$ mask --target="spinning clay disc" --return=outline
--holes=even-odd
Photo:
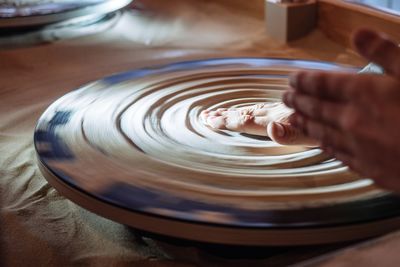
[[[369,237],[397,229],[399,225],[399,198],[375,186],[372,180],[353,173],[338,160],[327,157],[320,149],[297,146],[281,146],[265,138],[223,130],[215,130],[204,124],[200,117],[201,111],[227,107],[237,107],[268,102],[278,102],[288,85],[287,74],[299,69],[357,71],[352,68],[322,62],[253,58],[227,58],[183,62],[125,72],[89,84],[60,98],[47,109],[38,121],[34,139],[41,169],[46,178],[59,192],[78,204],[103,216],[145,231],[192,240],[225,244],[254,245],[291,245],[325,243]]]

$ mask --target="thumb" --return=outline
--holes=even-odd
[[[270,138],[275,142],[282,145],[292,145],[313,146],[318,146],[318,142],[306,136],[298,129],[287,123],[274,122],[270,122],[267,127],[267,133],[269,138]]]
[[[367,59],[383,67],[387,73],[396,77],[400,78],[400,49],[396,43],[391,40],[384,34],[368,29],[360,29],[353,34],[353,40],[354,46],[358,53]]]

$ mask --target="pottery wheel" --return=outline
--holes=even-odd
[[[89,84],[60,98],[47,109],[38,122],[34,138],[41,169],[47,180],[62,194],[84,207],[101,215],[142,230],[169,236],[213,243],[250,245],[290,245],[324,243],[363,238],[378,235],[398,228],[400,210],[398,197],[376,187],[371,180],[351,172],[340,161],[329,158],[316,148],[312,149],[298,146],[281,146],[265,138],[209,128],[199,118],[203,110],[279,101],[282,93],[287,87],[287,75],[296,69],[355,70],[328,63],[319,62],[250,58],[229,58],[185,62],[131,71],[115,75]]]
[[[133,0],[62,0],[58,1],[54,0],[30,1],[14,1],[10,0],[0,4],[0,28],[27,27],[38,26],[67,20],[80,17],[101,16],[118,10],[128,5]]]

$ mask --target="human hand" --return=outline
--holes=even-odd
[[[294,114],[290,116],[289,122],[303,132],[306,136],[318,140],[325,151],[343,162],[353,170],[360,174],[374,179],[377,184],[391,190],[400,191],[400,165],[398,161],[400,157],[400,48],[384,35],[367,29],[357,31],[353,39],[356,50],[364,57],[382,66],[386,70],[387,75],[320,72],[301,71],[290,77],[290,88],[283,96],[284,103],[295,110]]]

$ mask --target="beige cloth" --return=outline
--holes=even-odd
[[[73,265],[94,266],[243,266],[279,266],[305,259],[304,255],[276,257],[262,260],[242,261],[226,261],[219,258],[205,256],[189,248],[162,248],[150,239],[143,239],[124,226],[88,212],[61,196],[48,184],[37,168],[32,139],[35,123],[46,107],[56,99],[71,90],[91,81],[113,73],[139,67],[186,59],[231,56],[261,56],[323,60],[359,65],[365,63],[352,52],[326,39],[323,34],[317,31],[305,38],[289,45],[278,44],[264,34],[263,1],[254,0],[250,1],[227,0],[213,1],[182,0],[168,1],[139,1],[141,12],[126,13],[113,28],[100,34],[77,39],[60,41],[50,44],[0,51],[0,189],[2,205],[1,218],[2,247],[4,266],[69,266]]]

